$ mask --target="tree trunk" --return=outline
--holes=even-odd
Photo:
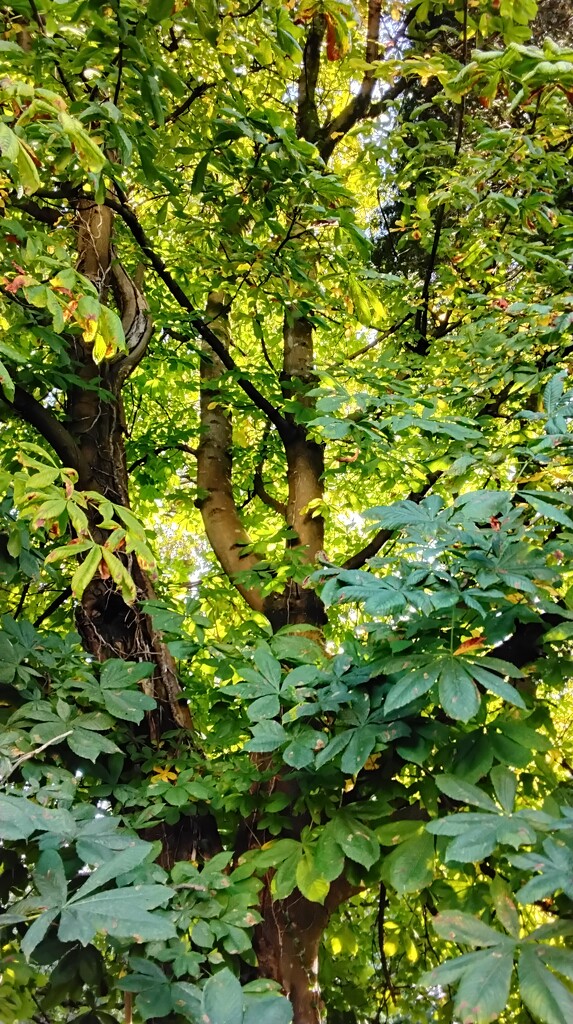
[[[137,287],[114,257],[112,246],[113,213],[87,199],[79,201],[77,215],[78,241],[78,268],[96,287],[101,300],[105,302],[112,290],[122,320],[128,351],[98,366],[93,359],[90,346],[76,338],[73,358],[77,374],[86,385],[73,387],[68,396],[67,411],[68,429],[78,446],[82,465],[81,488],[96,491],[115,504],[129,508],[129,492],[124,440],[125,422],[121,390],[125,380],[144,355],[152,330],[146,303]],[[111,578],[99,572],[86,588],[76,614],[77,627],[86,649],[100,661],[109,658],[155,662],[153,677],[143,683],[146,692],[157,700],[157,711],[149,717],[152,738],[172,727],[192,728],[191,717],[187,705],[181,702],[181,693],[172,656],[153,627],[150,617],[143,612],[139,604],[154,597],[153,587],[146,571],[133,553],[121,556],[136,586],[137,600],[133,605],[127,604]],[[90,528],[95,540],[103,544],[108,533],[98,525],[100,514],[90,505]],[[112,397],[104,397],[94,386],[106,390]]]
[[[318,969],[320,945],[324,931],[333,912],[345,901],[360,890],[352,886],[342,876],[333,882],[324,904],[312,903],[302,896],[297,890],[286,899],[273,902],[268,879],[262,894],[260,907],[263,919],[255,931],[254,947],[257,957],[260,976],[270,978],[278,982],[293,1004],[293,1024],[319,1024],[323,1017],[323,1007],[318,984]]]
[[[309,438],[306,426],[297,422],[295,416],[290,413],[286,417],[286,423],[283,440],[287,467],[288,494],[286,520],[288,525],[296,535],[290,543],[292,547],[300,548],[303,559],[309,563],[309,573],[324,545],[324,519],[322,514],[324,462],[324,446]],[[283,366],[281,376],[281,385],[285,400],[295,400],[308,410],[314,407],[314,398],[307,393],[317,382],[314,366],[313,327],[305,318],[296,318],[293,323],[285,322],[283,333]],[[296,624],[308,624],[312,627],[321,627],[327,620],[322,602],[314,590],[291,580],[283,592],[269,595],[266,600],[264,610],[275,631],[287,625]]]
[[[263,603],[258,587],[241,583],[240,574],[250,570],[255,571],[260,558],[247,550],[251,540],[241,522],[233,496],[232,473],[232,422],[230,414],[224,407],[219,383],[225,367],[205,342],[202,347],[200,404],[201,414],[201,437],[197,461],[197,486],[199,494],[198,503],[209,542],[222,567],[251,608],[256,611],[262,611]],[[214,292],[209,296],[207,311],[211,330],[229,351],[230,333],[228,314],[223,293]]]
[[[273,902],[269,889],[265,888],[261,909],[263,920],[256,930],[255,947],[260,975],[277,981],[293,1004],[293,1024],[317,1024],[321,1019],[321,1002],[317,976],[320,941],[329,917],[329,912],[325,907],[308,901],[297,892],[287,899]]]

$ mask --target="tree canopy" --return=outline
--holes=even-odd
[[[572,570],[573,360],[573,20],[566,0],[157,0],[19,0],[0,9],[0,389],[0,658],[1,1020],[26,1024],[380,1024],[490,1024],[569,1024],[573,1018]]]

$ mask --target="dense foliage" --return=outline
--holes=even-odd
[[[573,824],[571,724],[573,391],[568,380],[573,351],[573,31],[567,5],[521,0],[308,0],[294,1],[134,0],[20,0],[1,8],[0,233],[1,275],[0,734],[1,1021],[42,1024],[162,1021],[172,1024],[361,1024],[374,1021],[569,1024],[573,1017]]]

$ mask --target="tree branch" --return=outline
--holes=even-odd
[[[323,160],[327,162],[337,143],[356,123],[368,115],[376,82],[374,66],[379,56],[379,38],[382,0],[368,0],[367,35],[365,51],[365,59],[367,66],[358,92],[335,118],[326,123],[320,131],[322,142],[319,148]],[[388,90],[388,94],[384,98],[384,103],[400,94],[405,85],[398,83]]]
[[[401,78],[386,90],[381,99],[374,104],[369,103],[375,83],[368,83],[368,87],[365,92],[361,90],[338,115],[324,126],[321,132],[324,141],[319,146],[320,155],[326,163],[332,154],[338,142],[360,121],[367,117],[373,119],[379,116],[384,110],[387,104],[398,98],[406,88],[406,80]]]
[[[120,262],[116,258],[112,249],[113,261],[111,267],[112,286],[121,316],[128,353],[122,355],[114,368],[116,379],[121,385],[139,364],[145,355],[153,330],[153,323],[146,300],[132,278],[128,275]]]
[[[343,563],[342,568],[346,570],[360,569],[367,561],[375,556],[386,542],[393,536],[396,531],[392,529],[381,529],[375,535],[371,541],[360,550],[350,557]],[[426,496],[441,475],[441,472],[430,474],[423,488],[416,492],[412,492],[404,499],[418,503]]]
[[[170,115],[165,119],[165,123],[169,124],[174,122],[188,111],[194,102],[203,95],[210,89],[215,87],[215,82],[201,83],[195,86],[191,91],[189,95],[180,105],[176,107]]]
[[[161,258],[152,247],[136,215],[125,203],[106,197],[105,204],[119,214],[155,270],[181,308],[190,314],[192,327],[218,357],[225,368],[236,373],[237,382],[256,407],[264,413],[277,429],[282,438],[288,431],[288,425],[284,417],[244,374],[215,333],[200,316],[184,291],[169,271]]]
[[[4,402],[23,419],[37,430],[50,445],[61,460],[64,466],[75,469],[78,473],[80,480],[80,486],[87,485],[90,479],[90,470],[78,446],[72,436],[63,424],[55,417],[53,413],[20,386],[16,384],[14,398],[11,402],[4,398]]]
[[[398,332],[400,328],[412,318],[414,314],[410,312],[386,331],[378,333],[375,339],[359,349],[350,354],[336,363],[331,364],[324,372],[327,373],[331,372],[335,369],[341,367],[367,353],[384,341]]]
[[[11,197],[11,201],[17,208],[22,210],[39,222],[49,225],[54,228],[62,216],[61,211],[49,207],[42,207],[32,199],[27,197]]]
[[[151,454],[157,456],[166,451],[175,450],[189,454],[196,458],[199,450],[182,443],[173,443],[155,447],[152,452],[149,452],[137,459],[128,467],[128,472],[129,474],[147,461]]]
[[[34,628],[36,629],[70,598],[72,594],[71,586],[67,586],[61,593],[57,595],[37,618],[33,623]]]
[[[263,503],[282,516],[286,516],[287,511],[287,507],[285,503],[278,500],[271,495],[265,488],[262,476],[263,461],[261,461],[256,468],[253,480],[253,492]]]
[[[320,127],[316,102],[316,89],[320,67],[320,52],[326,28],[326,23],[323,15],[316,15],[312,20],[305,44],[301,71],[298,82],[297,131],[298,137],[313,143],[317,138]]]
[[[417,311],[415,327],[419,337],[412,347],[416,353],[422,356],[426,355],[429,347],[428,334],[428,321],[431,284],[437,261],[438,252],[444,221],[446,209],[446,202],[439,206],[436,217],[433,242],[424,280],[422,292],[422,307]],[[465,96],[462,96],[458,109],[458,116],[457,131],[452,165],[456,164],[462,146],[465,109]],[[463,43],[463,53],[462,62],[465,66],[467,59],[468,23],[468,0],[464,0]]]

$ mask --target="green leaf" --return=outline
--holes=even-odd
[[[168,1014],[172,1007],[171,986],[168,979],[160,967],[152,962],[133,957],[130,962],[132,967],[137,968],[136,972],[119,980],[119,987],[125,991],[137,993],[135,1001],[137,1009],[144,1021],[154,1016],[162,1017]]]
[[[573,951],[555,946],[551,946],[543,944],[538,944],[538,954],[540,958],[554,970],[563,975],[571,981],[573,981]]]
[[[105,167],[106,159],[103,153],[85,130],[82,123],[65,112],[60,111],[58,118],[63,130],[70,140],[77,154],[80,163],[85,170],[98,173]]]
[[[477,918],[465,913],[457,911],[449,911],[438,915],[433,920],[433,927],[440,936],[445,939],[468,945],[487,947],[501,944],[508,948],[513,947],[514,943],[500,932],[492,928]]]
[[[113,859],[97,867],[90,875],[87,880],[81,887],[70,899],[68,905],[71,905],[79,900],[83,900],[86,896],[121,875],[131,871],[145,860],[149,853],[149,845],[133,839],[131,845],[115,854]]]
[[[8,401],[13,402],[15,395],[15,386],[10,374],[2,361],[0,361],[0,387]]]
[[[384,846],[395,846],[399,843],[411,838],[421,830],[422,826],[418,821],[405,820],[405,821],[390,822],[376,828],[376,834],[381,845]]]
[[[468,668],[473,678],[487,689],[503,699],[508,703],[519,708],[525,709],[526,705],[518,691],[509,683],[478,665],[474,663]]]
[[[187,982],[178,982],[170,986],[170,991],[174,1009],[193,1020],[200,1019],[201,1005],[201,990],[196,986]]]
[[[24,192],[29,195],[37,191],[40,187],[41,183],[35,163],[31,156],[28,148],[20,138],[18,138],[19,149],[16,163],[18,176],[21,185]]]
[[[123,599],[128,604],[133,604],[136,598],[136,585],[134,580],[127,568],[120,559],[107,548],[103,545],[100,549],[103,560],[107,566],[114,581],[120,589]]]
[[[568,516],[558,507],[531,495],[526,492],[522,492],[521,496],[526,499],[531,506],[541,515],[564,526],[566,529],[573,530],[573,520]]]
[[[252,739],[245,744],[245,749],[254,752],[270,752],[276,749],[285,743],[288,739],[288,734],[281,724],[272,720],[259,722],[252,730]]]
[[[224,968],[208,980],[203,990],[201,1013],[201,1020],[206,1024],[242,1024],[243,1016],[243,996],[240,983],[228,969]]]
[[[490,811],[495,813],[499,813],[499,809],[493,800],[479,788],[456,777],[451,775],[437,775],[435,781],[439,790],[447,796],[456,801],[480,807],[485,810]]]
[[[141,84],[141,93],[146,106],[159,126],[163,126],[165,122],[165,116],[163,106],[161,100],[161,95],[159,81],[153,74],[147,74],[142,77]]]
[[[481,950],[477,952],[468,953],[444,962],[421,976],[419,983],[422,987],[449,986],[459,981],[466,971],[472,969],[474,965],[479,965],[485,957],[489,956],[489,950]]]
[[[163,885],[136,885],[132,887],[117,888],[93,894],[69,904],[62,911],[58,936],[64,942],[78,941],[84,944],[91,941],[96,933],[101,932],[120,938],[128,938],[138,941],[158,941],[173,938],[177,933],[175,926],[165,914],[149,912],[168,901],[174,891]]]
[[[191,185],[191,193],[194,195],[198,195],[204,191],[205,181],[206,174],[211,156],[210,152],[207,152],[201,159],[197,165],[193,174]]]
[[[66,741],[71,750],[79,756],[95,763],[100,754],[105,753],[119,753],[119,748],[115,743],[104,736],[90,730],[78,727],[74,727],[73,732],[68,736]]]
[[[278,690],[280,686],[282,672],[280,662],[275,658],[263,647],[256,649],[254,656],[254,662],[261,674],[273,689]]]
[[[428,667],[409,673],[394,683],[386,699],[384,707],[386,714],[406,705],[429,691],[436,681],[440,673],[440,666],[428,666]]]
[[[89,584],[98,570],[102,555],[100,545],[94,545],[85,558],[80,564],[74,573],[71,583],[72,591],[76,599],[80,600]]]
[[[284,859],[280,864],[273,879],[273,889],[277,899],[283,899],[291,893],[296,886],[296,874],[298,865],[301,855],[301,849],[299,848]]]
[[[254,722],[261,720],[274,718],[280,713],[280,704],[279,697],[274,694],[268,694],[260,697],[254,700],[247,708],[247,714],[250,720]]]
[[[19,149],[19,142],[18,138],[9,126],[5,122],[0,122],[0,148],[3,157],[12,163],[16,163],[18,159]]]
[[[117,719],[137,723],[141,722],[146,712],[154,709],[157,705],[156,700],[148,695],[131,690],[124,693],[109,689],[103,689],[103,700],[106,710]]]
[[[330,888],[330,882],[318,872],[316,864],[308,850],[299,860],[296,869],[296,883],[300,891],[309,901],[323,904]]]
[[[517,787],[517,779],[514,773],[508,768],[502,765],[493,768],[490,772],[490,776],[492,780],[497,797],[504,810],[510,813],[513,812]]]
[[[260,995],[252,996],[245,995],[246,1008],[242,1024],[290,1024],[293,1017],[293,1010],[292,1003],[286,998],[278,994]]]
[[[519,939],[520,935],[520,920],[516,905],[513,898],[513,894],[510,885],[497,873],[491,884],[491,893],[497,919],[511,936],[515,938]]]
[[[558,642],[570,639],[573,635],[573,621],[569,621],[558,624],[560,625],[554,627],[544,634],[543,638],[543,642]]]
[[[341,763],[342,770],[345,774],[354,775],[364,766],[377,741],[377,728],[372,726],[364,726],[353,731],[349,742],[342,756]]]
[[[33,923],[27,931],[20,943],[20,947],[25,957],[29,958],[33,951],[44,938],[50,926],[59,914],[59,908],[54,908],[47,911],[39,916]]]
[[[383,867],[384,876],[400,897],[406,893],[417,892],[431,884],[434,876],[434,841],[431,835],[425,831],[420,834],[408,839],[398,845],[385,859]]]
[[[118,350],[126,350],[126,343],[124,331],[121,320],[117,314],[107,306],[100,306],[97,328],[112,355]]]
[[[521,998],[533,1017],[540,1020],[545,1024],[569,1024],[573,1018],[573,993],[542,963],[543,951],[535,946],[527,944],[522,949],[518,965],[519,987]]]
[[[46,900],[47,906],[60,908],[66,902],[67,894],[67,882],[61,856],[54,850],[46,850],[41,855],[36,865],[34,873],[34,882],[42,898]]]
[[[174,0],[149,0],[147,7],[147,15],[150,21],[157,23],[171,16],[174,6]]]
[[[11,796],[0,794],[0,833],[5,841],[27,839],[36,829],[36,824],[34,808],[25,798],[17,796]]]
[[[447,663],[441,671],[439,681],[439,697],[442,708],[452,719],[467,722],[478,713],[480,705],[480,698],[478,690],[470,676],[462,665],[458,666],[452,663]]]
[[[502,951],[494,948],[485,952],[481,960],[465,970],[458,989],[454,1005],[454,1012],[463,1024],[490,1024],[505,1008],[508,1002],[513,965],[513,950]]]
[[[344,853],[336,840],[332,827],[329,822],[321,831],[313,852],[315,869],[320,876],[330,882],[335,880],[342,874],[344,867]]]
[[[336,841],[346,856],[368,869],[373,865],[380,855],[380,845],[374,832],[346,812],[339,812],[339,814],[331,820],[330,826]]]

